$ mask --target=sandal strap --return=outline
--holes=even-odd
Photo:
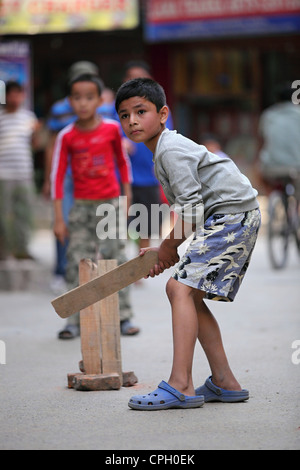
[[[158,388],[160,388],[170,393],[174,396],[180,401],[185,401],[185,395],[178,391],[174,388],[164,381],[162,381],[158,386]]]
[[[222,395],[222,390],[221,388],[217,386],[212,383],[211,377],[209,377],[206,381],[205,383],[206,387],[210,389],[212,391],[217,395],[219,396]]]

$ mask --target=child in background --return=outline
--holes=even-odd
[[[155,410],[171,408],[198,408],[208,401],[238,402],[249,399],[249,391],[241,388],[230,367],[223,347],[221,335],[217,322],[204,301],[206,299],[233,301],[247,269],[256,240],[260,222],[260,213],[255,191],[249,181],[238,169],[230,158],[222,158],[210,152],[203,146],[197,144],[174,131],[167,130],[165,125],[168,115],[164,90],[157,82],[146,78],[132,80],[123,84],[116,95],[116,109],[126,136],[135,142],[144,142],[154,155],[155,172],[170,204],[174,205],[179,217],[173,229],[158,248],[147,248],[158,251],[159,262],[148,273],[152,277],[159,274],[179,261],[177,249],[193,232],[193,238],[167,285],[167,293],[172,309],[173,335],[173,364],[168,382],[162,381],[156,390],[146,395],[137,395],[131,398],[128,404],[130,408],[141,410]],[[211,375],[204,384],[195,390],[192,377],[193,356],[197,337],[202,345],[211,369]],[[144,254],[147,249],[142,249],[140,255]]]
[[[114,239],[108,238],[100,241],[97,237],[96,228],[100,218],[95,215],[100,204],[110,204],[118,214],[120,187],[115,170],[116,163],[123,188],[123,195],[127,197],[128,205],[131,200],[131,172],[127,157],[122,148],[121,131],[119,123],[115,121],[103,118],[96,112],[101,103],[102,83],[95,75],[85,74],[74,79],[70,86],[70,102],[77,116],[77,121],[66,127],[58,134],[55,145],[52,166],[52,194],[54,201],[55,218],[54,223],[54,233],[62,244],[69,235],[69,243],[67,251],[67,258],[66,279],[69,289],[75,288],[78,283],[78,266],[81,259],[86,258],[97,259],[99,252],[104,259],[117,259],[119,264],[126,262],[124,241],[119,240],[118,234]],[[70,212],[68,228],[64,219],[62,210],[63,184],[70,157],[74,186],[74,193],[75,203]],[[127,322],[130,313],[129,291],[127,287],[120,292],[120,320],[125,317]],[[77,336],[79,328],[79,313],[69,318],[66,330],[70,332],[70,337]]]

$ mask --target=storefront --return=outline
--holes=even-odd
[[[179,0],[148,0],[147,5],[145,28],[145,39],[154,69],[155,76],[167,89],[168,100],[173,113],[176,126],[181,132],[199,142],[205,133],[213,133],[219,138],[225,151],[249,174],[256,150],[257,123],[262,110],[273,102],[276,85],[284,81],[293,81],[300,78],[300,1],[272,1],[266,0],[259,2],[224,0],[193,0],[184,2]]]
[[[124,62],[130,59],[134,53],[138,57],[144,57],[144,48],[140,15],[139,0],[0,0],[0,44],[16,43],[27,44],[31,52],[29,59],[32,65],[32,82],[34,110],[40,118],[45,118],[53,102],[65,96],[68,69],[72,63],[81,60],[89,60],[98,65],[101,76],[107,86],[117,88],[120,84],[120,78]]]
[[[152,67],[154,76],[165,88],[176,128],[182,133],[200,142],[205,133],[214,133],[221,141],[224,150],[229,153],[242,169],[249,173],[255,155],[257,122],[262,110],[273,102],[276,84],[288,80],[292,82],[300,78],[300,0],[87,0],[26,0],[20,1],[2,0],[0,12],[0,42],[25,41],[30,45],[32,58],[32,83],[35,112],[44,120],[54,101],[64,96],[68,67],[77,60],[90,60],[97,64],[102,78],[107,86],[116,90],[121,83],[123,66],[129,59],[146,59]],[[40,10],[42,4],[51,11]]]
[[[124,63],[133,58],[144,58],[144,46],[139,4],[139,0],[0,0],[0,83],[13,78],[25,85],[28,106],[33,109],[43,125],[39,141],[40,145],[34,156],[36,180],[38,189],[40,189],[44,179],[44,156],[49,137],[46,124],[50,109],[54,102],[65,97],[67,91],[68,69],[74,62],[82,60],[92,61],[98,66],[100,75],[107,87],[116,89],[120,86]],[[1,99],[4,92],[1,88]]]

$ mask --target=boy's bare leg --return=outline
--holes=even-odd
[[[212,374],[212,382],[217,386],[229,390],[241,390],[240,384],[238,383],[231,370],[224,350],[222,339],[219,327],[217,322],[204,301],[203,300],[205,293],[194,289],[194,300],[195,306],[198,316],[198,338],[208,360]]]
[[[212,373],[212,380],[215,385],[228,390],[241,390],[240,386],[233,374],[231,370],[225,353],[218,323],[203,300],[205,293],[189,287],[172,278],[168,281],[167,288],[167,294],[171,304],[172,310],[173,342],[173,361],[171,374],[168,383],[179,391],[186,395],[191,396],[195,395],[194,387],[192,377],[192,370],[194,351],[197,336],[203,348],[208,360]]]
[[[166,290],[172,309],[173,343],[173,362],[171,374],[168,383],[177,390],[188,396],[195,396],[195,391],[192,379],[192,368],[195,344],[197,339],[198,329],[198,324],[197,313],[193,297],[193,289],[171,278],[168,282]]]

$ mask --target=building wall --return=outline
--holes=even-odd
[[[122,82],[123,65],[129,60],[140,59],[148,61],[152,67],[154,78],[164,86],[177,130],[199,142],[203,133],[214,132],[221,140],[224,150],[228,152],[244,171],[250,173],[256,151],[257,123],[262,110],[274,101],[274,91],[276,84],[283,81],[300,79],[300,35],[229,39],[181,41],[150,44],[145,41],[142,23],[137,29],[127,31],[51,34],[28,36],[5,37],[1,40],[24,39],[30,42],[32,51],[34,110],[40,118],[45,119],[53,102],[65,96],[68,67],[77,60],[91,60],[99,66],[100,74],[107,86],[116,90]]]
[[[290,35],[275,37],[239,38],[222,40],[180,41],[148,45],[148,53],[153,64],[154,75],[164,81],[174,118],[176,129],[199,143],[205,133],[214,133],[221,141],[223,148],[237,163],[241,169],[251,176],[257,148],[257,128],[259,117],[263,109],[275,102],[275,87],[280,83],[300,79],[300,35]]]

